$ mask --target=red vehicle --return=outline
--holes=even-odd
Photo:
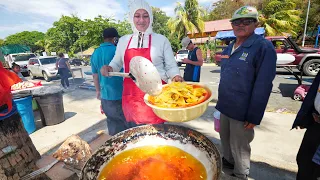
[[[266,37],[266,39],[272,42],[275,47],[276,52],[278,53],[282,53],[291,54],[295,57],[295,62],[291,63],[287,65],[296,65],[298,69],[306,75],[309,76],[316,76],[320,69],[320,49],[308,48],[300,48],[290,37],[280,36],[269,36],[271,37]],[[219,64],[221,60],[221,52],[217,52],[215,56],[215,61]]]

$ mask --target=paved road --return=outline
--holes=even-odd
[[[295,80],[294,76],[289,73],[283,69],[277,69],[277,74],[275,79],[273,83],[274,84],[267,108],[267,111],[271,112],[282,111],[286,113],[297,113],[301,105],[301,102],[292,100],[293,93],[298,84],[297,80]],[[218,91],[218,87],[220,79],[220,67],[212,66],[203,66],[201,73],[201,83],[207,84],[212,88],[215,99],[217,101]],[[303,84],[311,84],[313,77],[303,77]],[[78,70],[75,74],[76,78],[76,82],[79,83],[84,82],[80,79],[80,73]],[[87,66],[82,67],[83,72],[87,71],[91,71],[91,67]],[[61,81],[57,79],[49,83],[43,82],[45,84],[57,84]],[[92,76],[84,75],[86,80],[92,80]],[[184,65],[180,69],[181,76],[183,75]]]

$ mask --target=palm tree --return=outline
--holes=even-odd
[[[179,2],[177,2],[177,6],[175,9],[176,18],[171,18],[169,19],[167,24],[171,32],[171,34],[178,33],[178,38],[182,37],[181,36],[181,35],[186,36],[189,31],[193,34],[197,31],[199,32],[203,32],[204,30],[204,22],[202,17],[204,12],[199,5],[197,0],[186,0],[184,6]]]
[[[277,0],[272,0],[262,9],[263,14],[259,17],[261,24],[265,27],[267,35],[270,36],[281,35],[290,34],[293,36],[297,36],[297,32],[299,32],[300,28],[299,24],[300,20],[300,16],[301,12],[299,10],[295,10],[296,6],[296,4],[290,0],[281,1]]]

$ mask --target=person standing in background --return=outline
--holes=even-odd
[[[58,70],[58,74],[60,74],[61,81],[61,85],[66,89],[70,88],[69,87],[69,79],[68,81],[70,70],[70,65],[67,58],[64,58],[64,54],[63,53],[59,53],[59,59],[57,60],[56,67]]]
[[[186,37],[182,39],[182,48],[185,49],[189,50],[188,57],[188,58],[183,59],[183,61],[182,62],[186,64],[186,67],[184,71],[184,75],[183,78],[185,81],[198,82],[200,81],[201,67],[203,64],[204,59],[203,61],[202,53],[201,49],[200,49],[193,44],[189,37]]]
[[[104,112],[107,117],[107,123],[109,135],[114,135],[119,132],[130,128],[124,116],[122,108],[122,101],[123,81],[123,77],[105,77],[101,75],[100,69],[105,65],[109,65],[115,54],[117,44],[119,36],[117,30],[114,28],[108,28],[103,31],[104,44],[103,42],[94,52],[91,58],[91,65],[93,74],[94,84],[96,89],[96,93],[97,99],[101,100],[102,108]]]

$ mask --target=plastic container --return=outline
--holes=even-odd
[[[214,128],[216,132],[220,132],[220,114],[222,114],[218,111],[215,111],[213,115],[214,117]]]
[[[27,97],[16,99],[14,99],[14,101],[16,104],[18,111],[20,115],[25,128],[28,133],[29,134],[33,133],[36,129],[36,125],[34,121],[34,116],[32,106],[32,96],[27,96]]]
[[[40,109],[40,113],[43,124],[48,126],[58,124],[64,121],[65,120],[64,111],[63,99],[62,92],[58,92],[56,93],[37,96],[35,98],[38,104],[38,108]]]

